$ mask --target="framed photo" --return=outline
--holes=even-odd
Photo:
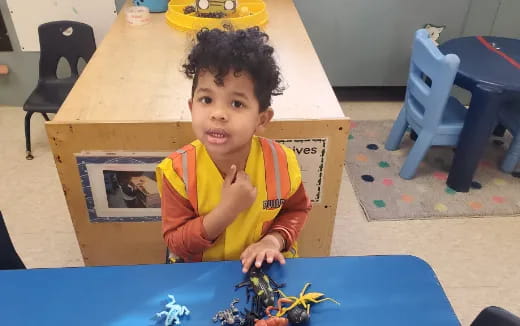
[[[155,173],[155,167],[170,153],[114,152],[83,152],[75,154],[90,220],[92,222],[136,222],[157,221],[161,220],[160,200]]]

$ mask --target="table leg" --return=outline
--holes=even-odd
[[[497,113],[500,106],[502,90],[484,85],[477,85],[472,93],[470,105],[457,146],[447,182],[449,187],[459,192],[468,192],[480,159],[483,154],[489,138],[497,122]]]

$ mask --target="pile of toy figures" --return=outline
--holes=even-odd
[[[233,299],[229,307],[216,313],[213,318],[214,323],[220,322],[221,325],[258,326],[276,326],[299,325],[306,324],[310,318],[310,311],[311,305],[325,301],[329,301],[340,304],[333,299],[324,297],[324,293],[312,292],[306,293],[310,283],[306,283],[298,296],[288,296],[280,289],[284,287],[284,284],[278,284],[259,268],[252,267],[248,273],[245,281],[236,285],[236,289],[246,286],[247,292],[247,300],[251,302],[251,308],[242,312],[235,306],[239,301],[237,298]],[[156,314],[156,318],[160,319],[164,318],[165,326],[175,325],[179,325],[181,317],[191,314],[187,307],[177,304],[173,295],[169,295],[170,302],[165,306],[166,310]]]
[[[236,288],[247,287],[247,295],[248,301],[251,301],[251,310],[245,309],[245,312],[240,312],[235,306],[239,299],[233,299],[228,309],[217,312],[213,319],[214,322],[219,322],[223,325],[262,326],[275,326],[298,325],[306,324],[310,318],[310,309],[311,305],[325,301],[329,301],[340,304],[332,298],[324,298],[324,294],[315,292],[305,293],[311,283],[306,283],[303,288],[298,297],[294,296],[288,296],[280,289],[284,287],[284,284],[278,284],[260,269],[252,267],[248,274],[246,281],[236,285]]]

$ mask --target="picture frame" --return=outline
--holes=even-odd
[[[79,171],[90,222],[152,222],[161,220],[160,198],[157,187],[155,176],[155,167],[170,153],[160,152],[82,152],[75,155]]]

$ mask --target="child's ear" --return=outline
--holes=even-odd
[[[191,97],[188,101],[188,104],[190,112],[192,111],[193,101],[193,100]]]
[[[267,125],[272,119],[274,115],[274,111],[269,107],[268,109],[264,111],[259,114],[259,123],[256,130],[257,133],[261,133],[265,131]]]

